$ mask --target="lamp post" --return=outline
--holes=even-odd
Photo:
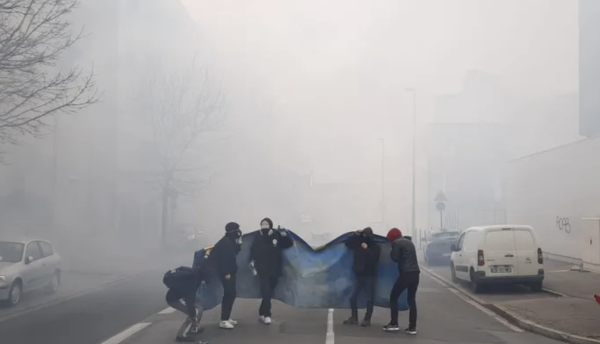
[[[383,138],[378,138],[379,141],[381,141],[381,221],[382,229],[385,230],[385,178],[384,180],[385,174],[384,175],[385,165],[385,139]]]
[[[413,98],[413,105],[412,128],[412,202],[411,225],[411,235],[414,237],[416,229],[416,165],[416,117],[417,113],[416,92],[416,88],[407,88],[405,91],[412,94]]]

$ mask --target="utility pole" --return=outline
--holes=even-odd
[[[385,172],[385,139],[383,138],[378,138],[381,142],[381,197],[381,224],[384,231],[386,226],[385,221],[385,178],[384,180],[385,175],[384,170]]]
[[[405,91],[413,94],[413,105],[412,128],[412,205],[411,224],[412,236],[414,237],[416,229],[416,165],[416,120],[417,112],[416,93],[416,89],[412,88],[409,88]]]

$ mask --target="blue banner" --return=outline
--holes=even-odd
[[[322,247],[313,248],[293,232],[287,231],[295,243],[292,247],[284,251],[283,260],[283,275],[280,279],[273,298],[298,308],[337,309],[350,309],[349,299],[352,293],[354,281],[353,262],[353,252],[346,248],[344,243],[353,233],[345,233]],[[396,263],[391,260],[389,254],[391,249],[391,245],[384,236],[375,236],[375,241],[381,245],[381,253],[376,284],[375,306],[389,308],[389,297],[391,289],[399,274]],[[250,247],[255,236],[260,232],[256,231],[244,235],[241,252],[237,255],[237,262],[239,269],[237,276],[237,297],[261,299],[258,277],[253,274],[249,266]],[[198,297],[202,299],[202,306],[207,310],[218,306],[222,300],[223,290],[219,278],[212,278],[198,290]],[[209,255],[212,245],[195,253],[194,266]],[[399,310],[404,311],[408,309],[405,290],[399,300]],[[365,297],[361,295],[358,302],[358,308],[364,308],[366,304]]]

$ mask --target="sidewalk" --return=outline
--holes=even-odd
[[[544,282],[544,286],[546,290],[557,294],[557,298],[551,298],[511,301],[491,305],[497,312],[525,329],[557,339],[565,340],[571,343],[600,343],[600,306],[596,302],[593,295],[600,294],[600,274],[591,272],[571,271],[572,265],[555,261],[545,261],[546,276]]]

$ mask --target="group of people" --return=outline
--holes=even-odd
[[[197,288],[213,274],[219,278],[224,290],[221,308],[220,329],[234,329],[237,322],[230,317],[236,297],[237,254],[241,251],[242,233],[239,224],[232,222],[226,225],[224,237],[215,244],[210,253],[208,259],[202,259],[203,263],[193,268],[183,267],[168,271],[162,280],[168,288],[166,300],[171,307],[186,314],[187,318],[178,331],[175,340],[179,342],[196,342],[195,335],[203,332],[199,325],[202,315],[202,308],[196,300]],[[260,222],[261,228],[250,249],[250,267],[259,280],[262,299],[258,312],[260,321],[267,325],[271,323],[271,302],[282,271],[282,259],[283,251],[293,246],[293,242],[285,229],[274,228],[273,223],[268,217]],[[352,295],[350,299],[351,317],[344,321],[344,325],[359,325],[357,304],[360,293],[364,292],[367,301],[365,318],[359,324],[364,327],[370,326],[373,312],[377,275],[377,268],[381,253],[380,244],[375,241],[373,230],[369,227],[358,231],[345,242],[346,246],[353,251],[354,258],[353,269],[356,276]],[[415,247],[410,237],[403,237],[400,229],[392,228],[387,235],[392,247],[389,257],[398,264],[399,275],[390,293],[391,322],[382,329],[390,332],[399,331],[398,316],[398,299],[406,289],[409,308],[409,325],[405,333],[415,335],[417,318],[416,294],[419,283],[420,270]]]

